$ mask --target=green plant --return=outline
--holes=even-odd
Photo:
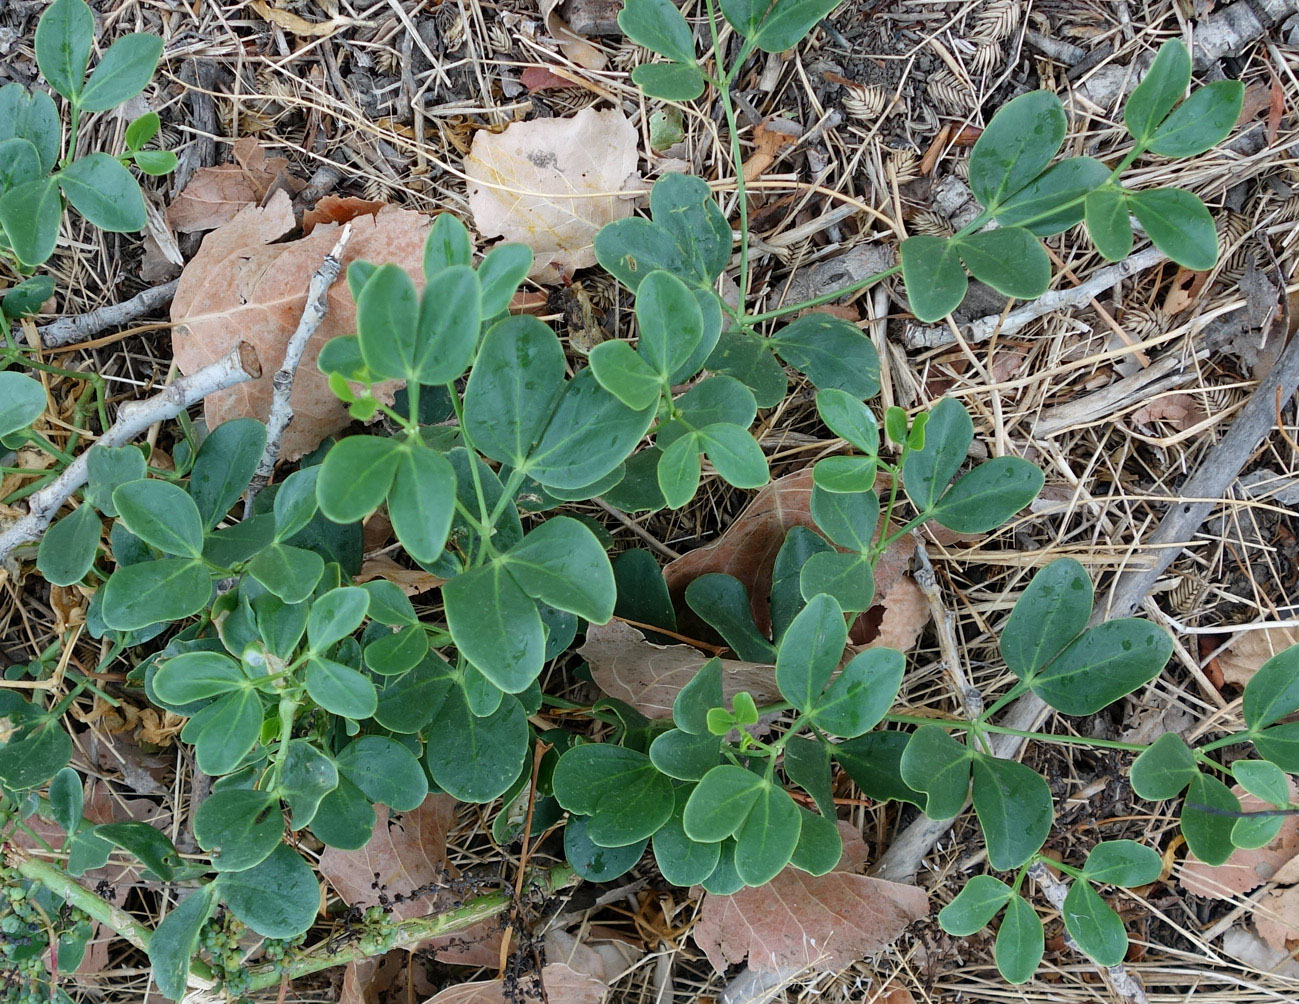
[[[959,304],[970,273],[1012,296],[1042,293],[1051,274],[1038,238],[1084,220],[1103,254],[1122,256],[1127,209],[1173,259],[1202,267],[1217,251],[1187,193],[1126,192],[1114,180],[1144,152],[1186,156],[1224,137],[1240,106],[1239,84],[1211,85],[1177,105],[1190,74],[1184,50],[1170,42],[1132,98],[1125,118],[1135,142],[1113,170],[1085,156],[1050,165],[1065,137],[1060,102],[1042,91],[1018,97],[993,117],[971,160],[971,185],[986,211],[953,238],[908,237],[898,267],[798,304],[750,313],[746,194],[739,176],[739,303],[727,304],[714,290],[732,255],[732,227],[702,179],[670,174],[652,188],[649,217],[611,223],[595,239],[598,261],[634,293],[637,342],[606,341],[571,375],[561,339],[541,320],[507,311],[532,262],[527,248],[499,245],[477,262],[466,229],[449,214],[435,219],[424,251],[422,292],[398,266],[353,262],[346,278],[357,305],[357,334],[328,342],[317,363],[356,419],[382,419],[371,431],[325,444],[235,521],[231,516],[266,448],[266,426],[245,418],[179,444],[175,471],[149,471],[139,449],[91,447],[82,501],[44,536],[36,564],[51,584],[98,583],[86,624],[116,655],[187,621],[130,673],[152,702],[189,719],[181,735],[214,785],[192,822],[209,864],[185,862],[162,833],[134,824],[87,826],[62,770],[72,751],[59,717],[95,680],[68,669],[69,692],[49,707],[0,691],[10,731],[0,753],[1,810],[15,827],[38,810],[64,827],[68,874],[78,875],[121,846],[161,879],[194,886],[155,932],[138,931],[164,993],[178,998],[191,971],[238,993],[331,964],[329,952],[283,946],[311,926],[318,901],[315,876],[283,833],[308,829],[327,846],[357,849],[371,837],[375,802],[408,811],[437,789],[469,802],[504,801],[492,829],[502,842],[561,820],[569,868],[533,877],[545,889],[579,876],[604,881],[631,868],[651,844],[664,879],[721,893],[767,882],[788,865],[821,875],[841,857],[830,779],[835,762],[872,798],[911,801],[935,819],[959,814],[971,794],[995,875],[976,876],[939,918],[953,933],[972,933],[1003,910],[996,955],[1008,980],[1028,980],[1042,956],[1043,928],[1021,890],[1055,818],[1048,783],[1029,767],[993,754],[989,737],[1004,733],[1139,753],[1131,779],[1142,798],[1186,797],[1181,822],[1190,849],[1210,863],[1267,838],[1273,818],[1242,817],[1212,752],[1249,740],[1263,759],[1230,765],[1231,777],[1281,806],[1285,772],[1299,772],[1291,714],[1299,709],[1299,647],[1265,666],[1245,692],[1246,731],[1191,749],[1172,737],[1144,746],[1013,731],[992,718],[1030,690],[1063,715],[1089,715],[1152,681],[1172,651],[1166,633],[1129,618],[1089,626],[1093,586],[1078,563],[1062,558],[1039,571],[1001,630],[1001,655],[1019,683],[969,720],[921,718],[893,711],[906,660],[884,648],[844,658],[850,619],[874,602],[874,568],[889,545],[930,519],[963,534],[999,527],[1038,495],[1044,475],[1019,457],[998,457],[964,470],[975,432],[969,412],[952,398],[913,415],[891,408],[880,423],[864,402],[880,390],[876,349],[855,325],[813,312],[766,333],[767,324],[901,272],[917,317],[933,321]],[[847,447],[813,467],[812,528],[791,530],[775,559],[769,635],[753,622],[744,584],[723,574],[696,579],[685,599],[740,658],[772,666],[776,699],[760,707],[750,693],[729,691],[720,660],[705,663],[662,722],[608,699],[585,711],[612,728],[606,743],[532,725],[547,702],[539,678],[586,624],[605,624],[622,603],[638,622],[673,631],[675,614],[652,555],[630,551],[611,562],[601,525],[554,510],[593,497],[628,513],[686,505],[698,492],[705,457],[722,480],[746,490],[768,483],[768,461],[750,427],[788,392],[786,364],[810,380],[821,420]],[[729,86],[751,53],[791,47],[834,6],[833,2],[725,0],[721,12],[743,41],[725,70],[720,22],[708,4],[712,62],[699,62],[686,21],[670,0],[629,0],[620,18],[627,35],[668,59],[633,73],[649,95],[689,101],[711,84],[722,101],[737,166],[740,140]],[[1092,886],[1144,884],[1159,872],[1153,851],[1120,841],[1098,844],[1074,875],[1068,929],[1082,949],[1107,965],[1121,958],[1127,935]],[[363,520],[383,506],[407,558],[442,579],[440,617],[423,619],[398,587],[380,579],[356,586]],[[504,897],[484,897],[455,916],[394,925],[376,917],[356,951],[371,953],[508,907]],[[44,887],[121,931],[127,922],[52,866],[27,858],[16,865],[23,888]],[[29,425],[45,400],[34,380],[18,385],[0,432]],[[259,964],[230,953],[236,923],[278,943]],[[59,0],[50,30],[80,40],[77,0]],[[41,65],[78,110],[87,90]],[[112,570],[102,560],[102,517],[111,519]],[[392,380],[406,385],[392,405],[375,388]],[[48,676],[49,658],[12,672]]]
[[[164,175],[175,169],[177,158],[170,151],[144,149],[160,129],[158,115],[150,112],[133,121],[125,131],[126,151],[118,156],[99,152],[76,158],[78,131],[84,114],[111,110],[141,92],[151,78],[162,51],[162,39],[139,33],[121,36],[104,53],[92,72],[86,75],[94,38],[94,18],[85,0],[55,0],[41,15],[35,35],[36,62],[47,84],[67,101],[69,121],[66,139],[55,101],[43,91],[28,92],[16,82],[0,89],[0,258],[9,257],[21,272],[28,273],[54,253],[65,200],[92,224],[111,232],[136,232],[146,225],[146,212],[139,186],[127,165],[133,163],[147,175]],[[6,317],[33,311],[52,291],[46,281],[29,281],[9,291],[5,299]]]

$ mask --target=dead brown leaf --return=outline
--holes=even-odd
[[[264,19],[298,36],[306,38],[317,38],[328,37],[336,32],[357,22],[352,19],[336,15],[326,22],[313,22],[291,12],[273,6],[265,0],[250,0],[250,6]]]
[[[469,182],[468,200],[479,232],[527,244],[536,255],[531,276],[542,281],[556,282],[561,275],[595,264],[593,237],[604,224],[631,215],[634,203],[618,193],[636,182],[638,140],[636,130],[621,111],[586,108],[570,118],[552,118],[513,123],[501,132],[478,131],[464,163]]]
[[[765,887],[746,888],[730,896],[705,895],[693,938],[719,972],[746,959],[757,971],[815,966],[820,971],[835,971],[891,945],[911,923],[928,915],[927,893],[917,887],[861,875],[867,851],[857,830],[848,823],[839,823],[845,850],[838,869],[818,878],[789,866]]]
[[[233,147],[234,163],[205,168],[196,172],[168,209],[165,217],[173,229],[185,233],[212,230],[232,220],[239,211],[251,205],[261,204],[273,190],[283,189],[293,194],[305,187],[306,182],[290,173],[288,160],[280,157],[269,157],[255,137],[247,136],[236,141]]]
[[[401,902],[389,902],[394,919],[404,920],[448,909],[453,899],[462,895],[445,888],[449,880],[459,876],[446,859],[446,837],[455,820],[455,801],[448,795],[432,794],[416,810],[392,816],[382,804],[375,807],[377,819],[371,840],[362,848],[351,852],[327,847],[320,857],[319,872],[348,905],[364,908],[380,903],[381,893],[393,901],[400,894]],[[416,948],[434,948],[441,960],[467,965],[492,965],[498,960],[500,933],[485,924],[459,934],[431,940]]]
[[[347,223],[362,215],[376,216],[388,203],[354,197],[344,197],[328,195],[320,199],[313,208],[304,213],[302,221],[302,230],[305,237],[320,223]]]
[[[602,69],[608,64],[604,54],[593,44],[573,30],[556,11],[562,0],[541,0],[540,9],[548,31],[559,43],[565,55],[575,63],[587,69],[598,70]]]
[[[782,120],[772,120],[756,125],[753,134],[753,151],[741,166],[745,181],[754,181],[764,173],[775,161],[783,148],[796,142],[798,138],[799,128],[792,123]]]
[[[1277,838],[1263,847],[1256,849],[1236,849],[1226,863],[1213,867],[1190,857],[1181,870],[1179,880],[1183,888],[1194,894],[1217,899],[1232,900],[1251,891],[1266,882],[1276,879],[1281,870],[1299,854],[1299,817],[1286,817]],[[1235,786],[1232,790],[1240,799],[1243,811],[1256,811],[1272,807]],[[1291,797],[1295,797],[1296,787],[1291,781]]]
[[[365,559],[354,581],[358,584],[381,578],[398,585],[407,596],[415,596],[444,584],[446,580],[421,569],[409,569],[401,566],[388,555],[377,555]]]
[[[605,694],[628,703],[650,718],[670,718],[674,698],[710,657],[686,644],[660,645],[648,641],[640,630],[616,620],[605,625],[590,625],[579,653],[589,664],[593,679]],[[772,667],[734,660],[723,660],[723,693],[728,699],[741,690],[748,690],[759,704],[780,700]]]
[[[1131,422],[1137,426],[1149,426],[1157,422],[1163,423],[1179,431],[1185,431],[1207,418],[1201,399],[1189,394],[1177,393],[1162,396],[1132,413]]]
[[[1225,682],[1243,687],[1260,667],[1277,654],[1299,642],[1299,631],[1292,628],[1264,628],[1266,629],[1244,631],[1235,636],[1226,649],[1217,657]]]
[[[539,979],[534,975],[520,978],[507,996],[505,980],[478,981],[447,988],[422,1004],[532,1004],[539,1001],[548,1004],[601,1004],[608,989],[601,980],[576,972],[564,964],[557,963],[544,966]]]
[[[205,415],[209,428],[239,416],[267,420],[272,393],[272,377],[283,361],[285,348],[304,308],[310,278],[337,241],[337,225],[318,225],[308,237],[273,244],[296,226],[288,195],[276,191],[266,208],[246,207],[231,222],[208,235],[182,275],[171,308],[174,359],[182,372],[187,374],[220,357],[240,340],[255,346],[264,374],[258,379],[210,396],[205,400]],[[334,336],[355,333],[355,302],[341,279],[328,290],[328,313],[304,351],[291,396],[294,417],[283,437],[282,458],[293,461],[315,447],[323,438],[346,427],[352,421],[315,364],[322,345]],[[344,271],[352,259],[397,263],[422,285],[422,250],[430,219],[419,213],[388,207],[374,217],[360,216],[352,222],[353,232],[342,261]],[[379,385],[390,401],[396,384]]]
[[[1272,889],[1258,902],[1254,909],[1255,925],[1260,936],[1273,950],[1286,950],[1288,942],[1299,940],[1299,886],[1292,885],[1287,887]]]

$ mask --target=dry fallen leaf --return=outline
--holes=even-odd
[[[555,963],[543,967],[539,980],[536,974],[517,978],[507,992],[505,979],[478,981],[451,987],[428,999],[422,1004],[543,1004],[601,1004],[608,989],[600,980],[577,972],[563,964]]]
[[[258,353],[263,376],[205,398],[205,415],[209,428],[237,417],[268,418],[274,373],[282,363],[285,347],[302,314],[311,277],[338,239],[338,225],[318,225],[310,235],[294,241],[273,244],[296,226],[288,195],[276,191],[266,208],[250,207],[204,239],[201,248],[183,272],[171,308],[175,362],[187,374],[220,357],[238,341],[249,341]],[[328,290],[328,314],[306,346],[290,397],[295,417],[283,436],[282,458],[293,461],[351,422],[344,404],[337,399],[315,363],[323,343],[336,336],[356,333],[355,303],[341,278]],[[351,261],[396,262],[422,286],[422,248],[431,219],[421,214],[388,206],[374,217],[359,215],[352,223],[353,232],[342,261],[344,272]],[[390,402],[396,384],[379,385]]]
[[[294,194],[305,186],[305,182],[290,173],[288,160],[280,157],[269,158],[256,137],[247,136],[236,141],[233,147],[234,163],[205,168],[196,172],[168,209],[165,218],[174,230],[185,233],[212,230],[232,220],[239,211],[249,206],[262,203],[273,190],[280,188]]]
[[[386,806],[376,805],[376,824],[370,841],[360,850],[347,851],[326,847],[317,866],[322,876],[348,905],[364,908],[381,903],[381,894],[389,898],[392,916],[400,921],[449,909],[453,900],[463,898],[464,892],[447,888],[449,882],[458,877],[458,871],[447,862],[446,837],[455,820],[455,801],[448,795],[432,794],[414,811],[390,815]],[[438,959],[456,964],[482,966],[495,964],[499,958],[500,931],[488,922],[456,934],[427,941],[411,949],[435,949]]]
[[[524,243],[535,252],[532,277],[551,282],[574,270],[595,264],[593,237],[604,224],[631,215],[633,202],[617,193],[636,183],[638,140],[636,130],[621,111],[587,108],[570,118],[552,118],[513,123],[500,133],[477,131],[464,165],[469,181],[468,198],[477,229],[484,234]]]
[[[265,0],[250,0],[250,6],[264,19],[296,35],[306,38],[320,38],[329,36],[336,32],[357,22],[352,19],[336,15],[326,22],[315,22],[309,21],[294,13],[274,7]]]
[[[801,128],[786,120],[775,119],[756,125],[753,134],[753,151],[741,166],[745,180],[750,182],[756,180],[772,165],[783,148],[798,141]]]
[[[692,937],[718,972],[746,959],[754,970],[814,967],[819,971],[838,971],[857,959],[879,952],[894,942],[911,923],[928,915],[927,893],[917,887],[857,874],[865,864],[866,848],[857,830],[848,823],[839,823],[845,850],[838,869],[818,878],[788,866],[766,887],[746,888],[730,896],[705,895]]]
[[[325,223],[347,223],[362,215],[376,216],[388,203],[354,197],[344,197],[329,195],[320,199],[313,208],[304,212],[302,220],[302,232],[305,237],[318,225]]]
[[[381,578],[398,585],[407,596],[415,596],[442,585],[447,580],[420,569],[409,569],[401,566],[388,555],[377,555],[365,559],[354,581],[358,584]]]
[[[592,677],[605,694],[628,703],[650,718],[665,718],[671,715],[673,700],[709,658],[697,649],[686,644],[660,645],[648,641],[640,631],[615,619],[606,625],[590,625],[579,653],[589,664]],[[741,690],[748,690],[759,705],[781,699],[775,684],[773,667],[734,660],[723,660],[723,694],[728,700]]]
[[[551,35],[559,42],[564,54],[576,64],[590,70],[601,70],[608,64],[605,56],[596,46],[574,31],[556,11],[562,0],[541,0],[540,6],[543,19]]]
[[[1224,865],[1210,866],[1191,857],[1180,871],[1179,882],[1185,890],[1196,895],[1225,900],[1233,900],[1251,891],[1266,882],[1276,880],[1283,867],[1294,860],[1299,852],[1299,817],[1286,817],[1276,838],[1264,847],[1256,849],[1236,849]],[[1231,790],[1240,798],[1243,812],[1272,808],[1261,800],[1247,794],[1238,785]],[[1295,797],[1297,788],[1291,781],[1291,798]],[[1289,881],[1299,879],[1298,874]]]
[[[1148,427],[1157,422],[1167,425],[1178,431],[1185,431],[1204,420],[1207,416],[1201,400],[1193,395],[1179,393],[1162,396],[1133,412],[1130,418],[1132,424],[1139,427]]]
[[[1260,667],[1277,654],[1299,642],[1299,630],[1291,628],[1266,628],[1255,630],[1248,630],[1237,634],[1218,658],[1225,682],[1243,687]]]

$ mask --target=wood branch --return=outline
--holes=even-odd
[[[130,299],[118,304],[107,305],[77,316],[63,318],[37,328],[43,348],[53,348],[82,342],[91,339],[108,328],[125,325],[153,312],[171,302],[178,284],[178,278],[145,290]]]
[[[1275,423],[1278,410],[1292,399],[1299,384],[1299,337],[1291,341],[1223,437],[1180,488],[1180,497],[1169,500],[1172,504],[1153,533],[1141,545],[1140,550],[1148,552],[1149,564],[1145,568],[1120,574],[1091,618],[1091,624],[1132,614],[1204,522]],[[924,857],[953,824],[955,819],[934,821],[922,816],[899,835],[871,871],[874,875],[897,881],[912,881]],[[1032,731],[1052,712],[1034,693],[1015,701],[1000,724],[1021,731]],[[995,755],[1013,758],[1026,740],[1019,736],[996,735],[992,742]]]
[[[96,440],[96,445],[111,447],[124,445],[154,424],[174,417],[211,394],[261,376],[261,369],[256,352],[250,344],[242,342],[220,359],[176,381],[151,398],[121,404],[114,425]],[[0,534],[0,564],[9,564],[16,548],[39,539],[67,498],[88,480],[88,450],[79,455],[54,481],[29,497],[27,514],[10,523]]]
[[[328,291],[341,273],[341,257],[353,231],[348,223],[343,226],[338,240],[310,280],[306,302],[297,327],[288,343],[282,365],[272,378],[273,398],[267,425],[267,440],[264,452],[253,475],[245,497],[244,518],[251,516],[254,499],[269,482],[281,449],[283,434],[293,418],[291,396],[297,369],[306,346],[328,313]]]

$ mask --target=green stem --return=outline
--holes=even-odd
[[[1234,733],[1213,741],[1203,746],[1196,748],[1198,753],[1206,753],[1225,747],[1247,741],[1250,737],[1248,732]]]
[[[1138,744],[1107,740],[1067,736],[1016,729],[983,723],[978,726],[979,731],[1015,736],[1040,741],[1067,745],[1141,752],[1149,748],[1149,744]],[[884,721],[922,726],[933,725],[954,731],[968,732],[976,730],[974,724],[967,721],[890,713],[884,716]]]
[[[806,300],[784,305],[771,310],[746,316],[745,320],[749,324],[756,324],[775,319],[810,308],[827,304],[872,285],[901,271],[900,264],[880,272],[875,273],[839,289]]]
[[[1027,692],[1029,688],[1027,682],[1019,681],[1006,693],[984,711],[979,717],[979,722],[985,722],[1001,709]]]

